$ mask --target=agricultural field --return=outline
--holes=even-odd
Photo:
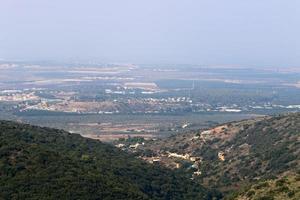
[[[0,118],[5,119],[10,119],[43,126],[55,127],[82,134],[87,137],[108,141],[131,136],[138,136],[149,138],[164,137],[194,129],[231,121],[251,118],[257,116],[287,112],[300,111],[300,90],[298,86],[300,78],[300,72],[293,69],[287,69],[283,71],[267,68],[263,70],[252,68],[241,68],[221,66],[210,67],[200,66],[183,66],[179,65],[169,66],[154,66],[126,64],[127,65],[100,64],[40,63],[12,62],[0,64],[1,77],[0,82]]]

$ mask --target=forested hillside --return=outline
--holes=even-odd
[[[0,199],[59,199],[192,199],[210,199],[214,197],[221,198],[220,190],[227,199],[259,199],[263,200],[284,199],[298,199],[300,188],[299,170],[300,162],[300,113],[294,113],[270,117],[265,117],[224,124],[210,129],[191,132],[156,141],[147,141],[134,150],[135,154],[129,154],[108,144],[82,137],[76,134],[71,134],[61,130],[31,126],[12,122],[0,121]],[[152,164],[133,157],[138,156]],[[205,186],[209,191],[204,189],[201,185]]]
[[[201,186],[192,182],[184,176],[158,166],[152,166],[125,153],[109,145],[89,139],[84,138],[76,134],[70,134],[64,131],[27,125],[4,121],[0,121],[0,199],[206,199],[210,197]]]
[[[266,180],[258,181],[258,183],[254,184],[243,190],[238,194],[232,197],[231,199],[238,200],[249,200],[253,199],[260,200],[285,200],[289,199],[294,200],[299,200],[300,198],[300,173],[296,174],[292,173],[293,174],[288,174],[281,177],[269,180]]]
[[[238,122],[226,123],[210,129],[196,131],[174,136],[166,139],[149,142],[142,146],[137,150],[136,154],[146,160],[150,160],[154,157],[162,165],[181,171],[189,172],[194,180],[199,182],[207,187],[216,189],[222,191],[224,195],[239,191],[252,185],[275,179],[279,179],[287,174],[298,176],[300,167],[300,113],[292,113],[283,115],[263,117]],[[300,180],[291,178],[293,180]]]

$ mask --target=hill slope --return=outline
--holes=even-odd
[[[294,200],[299,200],[300,198],[300,174],[289,174],[282,177],[270,180],[265,180],[255,184],[247,188],[239,194],[232,198],[232,199],[239,200],[249,200],[253,199],[262,200],[285,200],[289,199]]]
[[[208,198],[202,186],[193,183],[185,177],[158,166],[152,166],[125,153],[115,148],[97,141],[87,139],[75,134],[70,134],[60,130],[44,128],[4,121],[0,121],[0,199],[95,199],[204,199]]]
[[[171,168],[180,168],[177,170],[184,170],[193,174],[193,178],[208,187],[212,188],[216,188],[224,192],[229,192],[238,190],[250,184],[256,183],[262,180],[279,177],[285,173],[296,172],[300,167],[300,113],[289,114],[271,117],[266,117],[224,124],[208,130],[202,130],[188,133],[157,141],[153,141],[139,147],[137,154],[148,161],[154,158],[164,165]]]

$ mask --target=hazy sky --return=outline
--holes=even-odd
[[[104,0],[0,0],[0,58],[13,59],[92,59],[114,62],[149,63],[178,63],[201,64],[265,65],[278,66],[300,66],[300,0]]]

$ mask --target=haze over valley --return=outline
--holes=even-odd
[[[146,1],[134,0],[118,1],[88,0],[84,1],[64,0],[2,0],[0,6],[0,200],[34,200],[78,199],[95,200],[300,200],[300,21],[300,0],[253,0],[249,1],[231,0],[222,1],[216,0],[156,0]]]
[[[251,118],[256,116],[286,112],[294,112],[300,110],[299,100],[300,96],[299,89],[300,72],[292,68],[278,69],[266,69],[226,66],[169,65],[100,64],[68,63],[9,62],[1,61],[0,101],[1,119],[12,119],[33,124],[58,128],[81,134],[84,136],[107,141],[130,136],[139,136],[149,138],[163,137],[190,129],[200,128],[235,120]]]

